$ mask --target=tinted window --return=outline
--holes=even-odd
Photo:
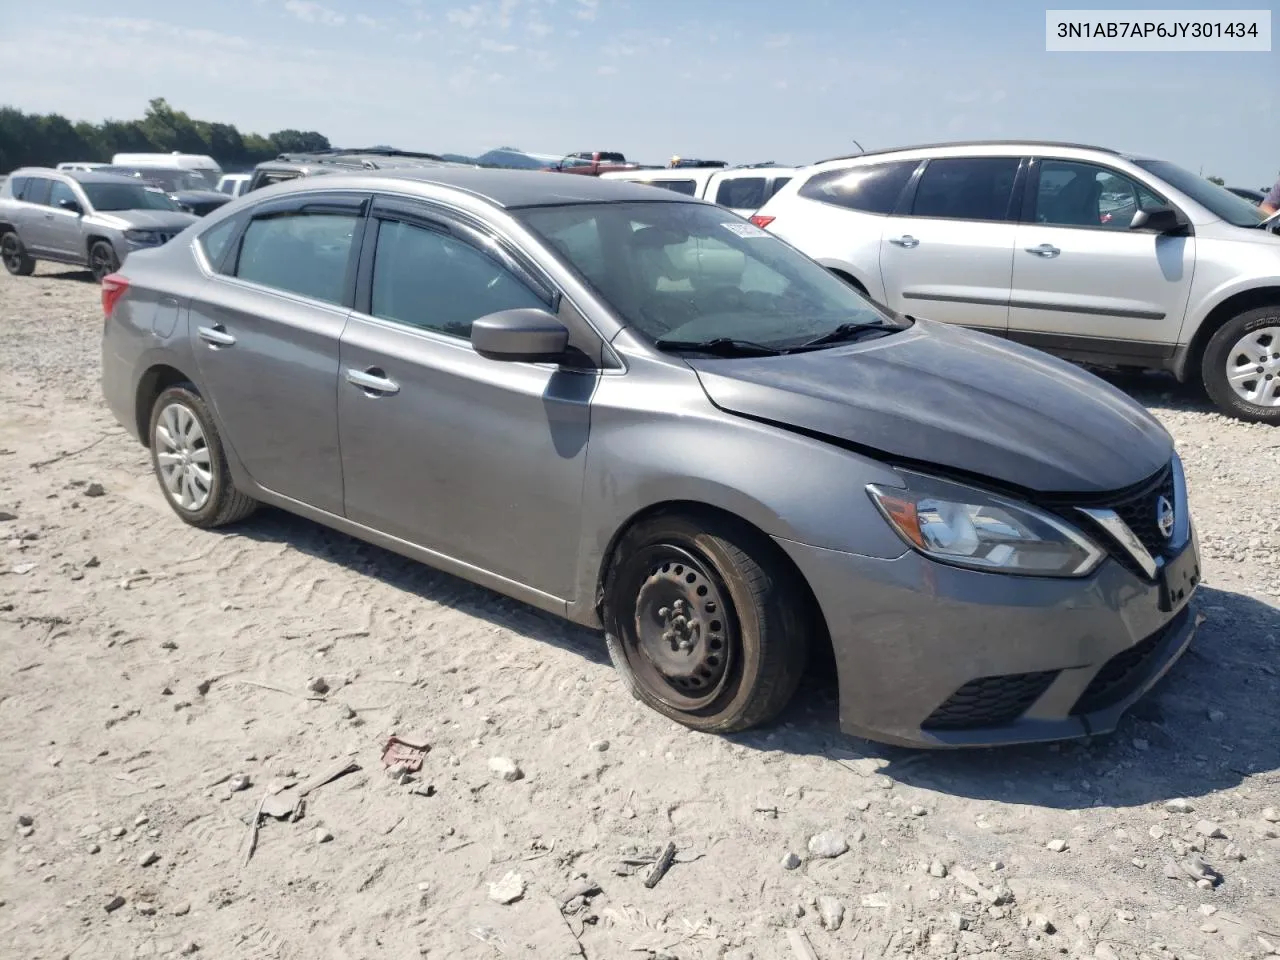
[[[779,177],[774,180],[770,191],[770,196],[775,194],[793,178],[788,176],[789,177]]]
[[[1046,160],[1041,163],[1033,217],[1035,222],[1053,225],[1097,227],[1107,229],[1127,230],[1137,209],[1151,209],[1164,203],[1149,190],[1128,177],[1106,168],[1092,164],[1058,160]]]
[[[656,179],[652,180],[636,181],[643,184],[668,190],[685,195],[692,196],[696,195],[696,183],[692,180],[677,180]]]
[[[335,304],[342,303],[353,236],[360,221],[355,214],[326,213],[291,213],[257,218],[250,222],[242,240],[235,275],[245,280]]]
[[[815,174],[798,191],[800,196],[868,213],[885,214],[892,212],[911,175],[919,164],[916,160],[830,170]]]
[[[371,315],[460,338],[469,338],[473,321],[491,313],[515,308],[546,307],[545,302],[495,260],[466,243],[446,233],[397,221],[383,221],[379,226],[374,260],[371,305]]]
[[[1008,218],[1013,187],[1020,160],[1016,158],[972,157],[934,159],[929,161],[919,183],[912,209],[912,216],[985,221],[1004,220]]]
[[[70,186],[61,181],[55,181],[52,183],[49,200],[49,205],[55,207],[61,206],[65,201],[69,201],[78,205],[79,202]]]
[[[723,180],[718,187],[715,202],[725,207],[741,209],[757,209],[765,203],[766,197],[767,180],[763,177],[742,177]]]
[[[238,225],[236,216],[229,218],[207,230],[196,239],[209,263],[215,270],[219,269],[228,246],[234,235]]]
[[[179,209],[169,198],[162,193],[150,190],[140,183],[100,183],[83,183],[82,188],[94,210],[106,212],[111,211],[138,210],[166,210],[171,211]]]
[[[51,182],[48,178],[40,177],[30,177],[26,182],[22,198],[26,202],[43,205],[47,204],[51,186]]]
[[[1268,217],[1258,207],[1226,189],[1169,162],[1156,160],[1135,160],[1135,164],[1154,175],[1188,196],[1220,218],[1233,225],[1252,227]]]
[[[8,181],[7,186],[11,195],[15,198],[21,199],[28,177],[11,177]]]

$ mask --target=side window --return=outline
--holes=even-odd
[[[22,198],[25,202],[42,205],[47,205],[52,181],[43,177],[29,177],[26,182]]]
[[[196,241],[212,268],[218,272],[229,272],[222,265],[229,244],[235,234],[239,218],[232,216],[200,234]]]
[[[370,311],[373,316],[464,339],[469,338],[473,321],[494,312],[516,308],[547,307],[545,302],[496,260],[444,231],[387,219],[379,224],[374,256]]]
[[[1020,159],[1012,157],[966,157],[932,159],[928,163],[920,180],[911,212],[911,216],[979,221],[1002,221],[1010,218],[1009,207]]]
[[[1135,211],[1163,205],[1163,201],[1142,185],[1115,171],[1094,164],[1060,160],[1045,160],[1041,163],[1033,217],[1035,222],[1050,225],[1100,228],[1118,230],[1127,229]]]
[[[277,289],[336,304],[342,303],[353,237],[362,222],[353,210],[351,214],[294,212],[262,216],[251,221],[244,232],[235,273],[236,277]]]
[[[692,180],[677,180],[655,179],[646,181],[639,181],[647,185],[669,190],[678,193],[689,196],[694,196],[696,193],[696,183]]]
[[[767,180],[763,177],[740,177],[724,179],[718,186],[715,202],[722,206],[739,209],[757,209],[763,205],[766,199]]]
[[[49,201],[49,205],[53,207],[62,207],[65,202],[70,202],[79,205],[79,202],[70,186],[61,181],[53,181],[51,187]]]
[[[786,177],[778,177],[772,183],[769,195],[771,197],[784,187],[793,178],[788,176]]]
[[[9,194],[15,199],[21,200],[28,177],[9,177],[7,184]]]
[[[919,164],[918,159],[836,169],[815,174],[798,191],[800,196],[834,205],[868,213],[886,215],[893,211],[906,184]]]

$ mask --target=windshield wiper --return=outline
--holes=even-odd
[[[840,343],[856,341],[870,334],[883,335],[892,332],[893,328],[880,323],[848,322],[839,325],[830,331],[787,350],[790,353]]]
[[[655,343],[660,350],[702,352],[725,357],[776,356],[782,354],[782,350],[747,340],[727,337],[717,337],[703,341],[659,339]]]

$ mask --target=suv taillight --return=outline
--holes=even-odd
[[[129,280],[124,276],[118,273],[112,273],[103,278],[101,285],[101,298],[104,317],[110,317],[116,304],[129,287]]]
[[[750,217],[750,222],[760,228],[765,228],[777,218],[770,216],[757,214]]]

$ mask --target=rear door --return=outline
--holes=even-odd
[[[887,304],[898,312],[1000,333],[1007,331],[1011,282],[1021,184],[1024,177],[1022,157],[936,157],[928,160],[906,192],[897,211],[885,221],[880,248],[880,265]]]
[[[42,176],[27,176],[20,200],[15,206],[16,227],[24,245],[33,254],[48,254],[52,252],[50,245],[51,241],[50,223],[52,216],[48,203],[53,180]]]

